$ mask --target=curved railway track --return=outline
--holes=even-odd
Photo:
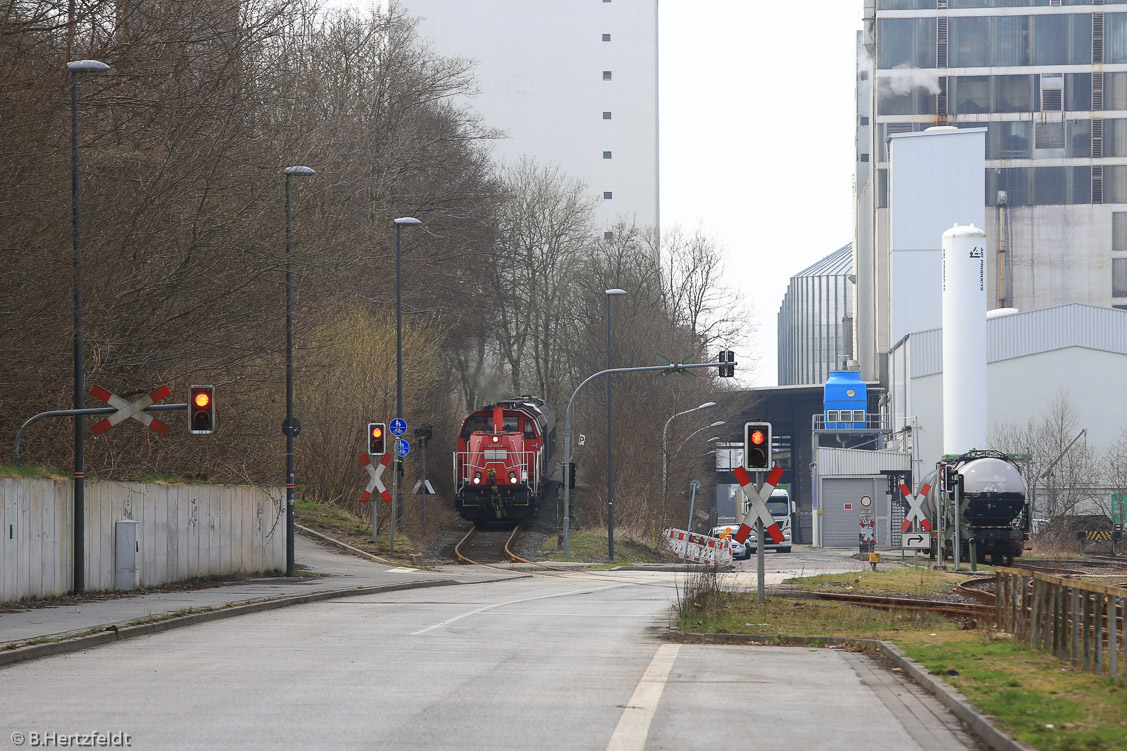
[[[454,547],[453,554],[455,562],[466,565],[490,565],[500,563],[532,563],[512,553],[512,547],[520,533],[521,526],[517,525],[510,529],[494,529],[478,527],[474,524]]]

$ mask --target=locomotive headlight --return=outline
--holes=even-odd
[[[492,437],[492,442],[494,443],[498,443],[499,441],[499,436],[495,435],[493,436]]]
[[[482,476],[480,472],[475,472],[473,479],[473,484],[480,484],[482,480]]]
[[[509,475],[509,479],[511,484],[516,484],[518,481],[515,472],[510,472]]]

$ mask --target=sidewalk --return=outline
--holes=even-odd
[[[207,620],[253,611],[251,607],[233,607],[261,604],[261,609],[387,589],[477,583],[521,576],[479,567],[451,568],[436,572],[381,564],[338,552],[299,534],[295,536],[295,562],[298,570],[316,572],[320,577],[264,578],[195,590],[130,595],[43,607],[10,613],[0,613],[0,665],[13,661],[11,651],[19,643],[50,638],[59,652],[57,641],[96,630],[110,629],[113,641],[124,634],[126,624],[150,618],[188,611],[210,610]],[[170,627],[170,621],[165,620],[151,625],[163,630]]]

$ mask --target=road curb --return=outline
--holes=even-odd
[[[68,637],[64,634],[56,641],[29,645],[0,651],[0,668],[17,663],[49,656],[80,651],[105,644],[158,633],[211,621],[332,599],[431,587],[483,583],[479,582],[462,582],[452,579],[435,580],[355,587],[253,600],[218,606],[211,610],[172,616],[150,623],[129,625],[129,620],[98,627],[102,630],[90,634]]]
[[[890,642],[874,640],[883,655],[895,662],[907,674],[932,694],[961,720],[970,727],[977,736],[997,751],[1034,751],[1034,749],[1018,741],[996,726],[987,716],[980,713],[955,689],[942,680],[933,676],[919,663],[904,654],[900,649]]]
[[[918,684],[934,696],[968,727],[980,739],[996,751],[1036,751],[1031,747],[1019,742],[993,723],[987,716],[979,712],[955,689],[929,673],[924,666],[910,658],[892,643],[880,640],[856,638],[739,634],[713,634],[670,630],[668,638],[689,643],[724,644],[738,644],[764,646],[795,646],[848,648],[857,647],[875,650],[894,663]]]

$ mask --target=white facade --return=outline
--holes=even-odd
[[[596,217],[603,230],[620,219],[643,226],[658,226],[658,0],[398,0],[399,7],[419,19],[418,33],[442,56],[472,59],[480,93],[469,102],[489,127],[502,129],[508,138],[493,142],[496,158],[510,164],[527,155],[542,164],[554,164],[570,176],[583,180],[601,201]]]
[[[1088,445],[1106,447],[1116,441],[1127,422],[1127,402],[1122,397],[1123,384],[1127,382],[1127,311],[1072,304],[1063,306],[987,319],[987,425],[988,437],[1003,424],[1020,425],[1042,418],[1053,400],[1063,394],[1077,415],[1079,427],[1086,428]],[[910,426],[914,418],[914,448],[923,468],[933,467],[943,454],[943,393],[942,330],[936,329],[909,335],[892,350],[889,357],[889,407],[894,431]]]
[[[983,226],[985,211],[983,203],[985,152],[985,129],[938,129],[917,133],[896,134],[890,138],[890,282],[887,294],[890,300],[890,333],[877,337],[889,347],[908,334],[940,326],[942,322],[942,284],[941,247],[943,234],[955,224]]]

